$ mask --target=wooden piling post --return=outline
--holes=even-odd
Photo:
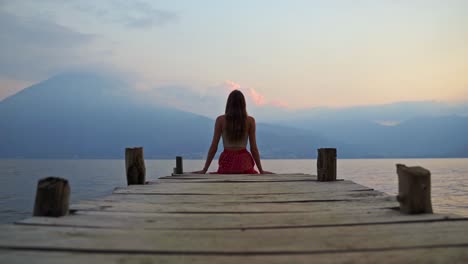
[[[431,174],[429,170],[418,166],[414,167],[408,167],[402,164],[397,164],[396,167],[397,167],[399,194],[397,195],[397,199],[400,204],[400,211],[407,214],[429,213],[433,213],[431,201]]]
[[[58,217],[63,216],[68,214],[69,206],[70,187],[67,180],[62,178],[54,177],[48,177],[42,179],[38,181],[34,207],[33,216],[39,216]]]
[[[125,148],[125,160],[126,168],[127,184],[130,185],[141,184],[145,184],[146,169],[145,166],[143,152],[143,147],[138,147],[134,148]]]
[[[176,167],[174,172],[176,173],[174,174],[182,174],[183,172],[183,160],[181,156],[176,156]]]
[[[337,153],[336,148],[320,148],[319,150],[318,148],[317,167],[317,180],[320,181],[336,181],[336,172],[337,168],[336,165],[336,161]]]

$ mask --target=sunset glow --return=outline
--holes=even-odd
[[[381,104],[404,101],[424,101],[463,102],[468,100],[468,12],[468,2],[456,0],[440,1],[295,1],[164,1],[68,1],[59,4],[51,0],[39,1],[0,1],[0,30],[3,36],[0,51],[0,99],[10,95],[29,85],[48,78],[58,73],[76,69],[117,72],[120,77],[130,80],[138,93],[168,85],[185,87],[201,94],[220,83],[228,89],[241,89],[254,105],[296,109],[321,106],[334,107]]]

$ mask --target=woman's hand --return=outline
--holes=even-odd
[[[275,173],[268,171],[260,171],[260,174],[275,174]]]
[[[204,170],[196,171],[191,172],[191,173],[196,174],[206,174],[206,171],[208,170],[202,169]]]

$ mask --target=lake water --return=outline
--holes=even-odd
[[[37,182],[41,178],[48,176],[57,176],[67,178],[71,186],[71,202],[99,197],[110,194],[115,187],[126,185],[124,160],[0,160],[0,223],[9,223],[29,217],[32,211]],[[422,166],[430,170],[432,174],[432,199],[434,211],[440,213],[450,213],[468,216],[468,159],[347,159],[338,161],[338,178],[352,180],[363,185],[394,195],[397,193],[397,178],[395,164],[402,163],[411,166],[417,165]],[[293,173],[298,172],[316,174],[316,160],[262,160],[264,169],[280,173]],[[145,160],[148,180],[170,175],[175,164],[175,160]],[[204,161],[196,160],[184,160],[184,171],[191,171],[202,169]],[[216,170],[216,161],[213,161],[210,171]]]

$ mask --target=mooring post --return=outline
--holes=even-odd
[[[145,167],[143,151],[143,147],[138,147],[134,148],[125,148],[125,160],[126,168],[127,184],[130,185],[141,184],[145,184],[146,169]]]
[[[431,174],[429,170],[418,166],[412,167],[408,167],[403,164],[397,164],[398,184],[398,192],[397,199],[400,205],[400,211],[407,214],[433,213],[431,201]]]
[[[183,160],[181,156],[176,156],[176,166],[174,172],[176,174],[183,174]]]
[[[68,214],[69,208],[69,203],[70,189],[68,181],[65,179],[57,177],[47,177],[38,181],[34,206],[33,215],[34,216],[60,217]]]
[[[337,153],[336,148],[319,148],[318,150],[317,165],[317,180],[320,181],[336,181],[336,172],[337,168],[336,165],[336,161]]]

